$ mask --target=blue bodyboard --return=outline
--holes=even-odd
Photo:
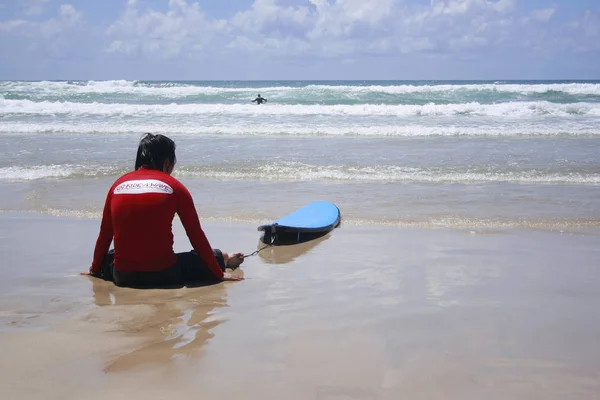
[[[269,224],[259,226],[258,230],[269,234],[273,232],[304,233],[325,233],[330,231],[339,225],[341,217],[339,208],[332,203],[323,201],[317,201],[309,204],[295,211],[288,215]]]

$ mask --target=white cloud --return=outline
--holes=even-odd
[[[66,34],[74,28],[78,26],[83,14],[75,9],[71,4],[64,4],[57,8],[58,17],[48,19],[43,21],[15,20],[0,21],[0,31],[24,36],[41,40],[50,40],[59,35]]]
[[[249,10],[236,13],[231,20],[231,27],[234,29],[240,29],[247,32],[259,32],[266,28],[277,29],[291,28],[291,26],[304,26],[307,22],[309,18],[309,9],[306,7],[285,7],[278,5],[278,0],[255,0]]]
[[[335,37],[352,36],[361,25],[365,26],[370,30],[376,29],[378,24],[382,23],[385,19],[392,16],[392,11],[395,1],[393,0],[373,0],[369,1],[357,0],[335,0],[332,4],[325,0],[309,0],[315,6],[316,14],[316,19],[313,29],[308,33],[308,37],[314,40],[324,37],[331,36]]]
[[[68,4],[64,4],[60,6],[59,10],[59,14],[62,20],[67,22],[71,24],[75,23],[81,19],[82,13],[76,10],[72,5]]]
[[[215,33],[225,28],[226,22],[221,20],[211,21],[206,18],[198,3],[188,4],[186,0],[170,0],[167,12],[160,12],[149,9],[140,12],[137,0],[128,0],[126,10],[123,15],[108,28],[106,33],[114,39],[105,50],[109,52],[119,52],[130,54],[154,55],[163,58],[171,58],[180,55],[184,49],[191,50],[197,50],[203,48],[205,44],[209,43]]]
[[[480,48],[484,46],[492,47],[505,39],[506,35],[511,33],[512,23],[510,12],[514,6],[514,0],[502,0],[494,2],[483,0],[432,0],[430,6],[415,12],[408,12],[403,21],[404,34],[414,38],[427,37],[434,46],[431,50],[444,51],[451,50],[464,51]]]
[[[274,49],[282,48],[282,56],[294,56],[310,55],[328,58],[352,54],[359,48],[363,48],[370,52],[387,46],[381,36],[373,35],[384,26],[389,26],[391,20],[384,24],[385,19],[391,19],[395,0],[373,0],[369,1],[357,0],[309,0],[310,6],[281,6],[277,0],[255,0],[250,9],[236,14],[232,19],[228,29],[236,37],[228,46],[240,51],[274,53]],[[241,43],[252,43],[245,46]],[[281,41],[280,45],[275,43]]]
[[[551,55],[556,58],[577,52],[586,54],[600,51],[600,13],[588,11],[569,23],[561,22],[561,9],[552,4],[524,13],[516,5],[516,0],[341,0],[255,0],[249,8],[239,11],[227,20],[209,18],[196,0],[170,0],[166,9],[153,9],[150,1],[124,0],[126,7],[122,14],[106,26],[90,23],[73,5],[65,4],[55,8],[55,15],[50,19],[26,18],[19,10],[15,19],[0,21],[0,41],[33,53],[70,56],[81,47],[98,60],[108,54],[118,54],[131,59],[160,59],[164,61],[206,54],[217,61],[221,55],[229,61],[244,58],[250,61],[265,57],[295,64],[302,59],[334,61],[353,60],[354,65],[361,65],[375,55],[406,60],[420,56],[427,60],[470,59],[488,60],[493,53],[500,55],[517,54],[535,57]],[[33,7],[48,7],[48,0],[22,0],[20,10]],[[15,45],[17,37],[22,39],[21,46]],[[85,41],[87,46],[78,46]]]
[[[16,32],[20,28],[25,26],[29,23],[28,22],[24,20],[10,20],[6,21],[0,21],[0,33],[4,34],[8,34],[12,32]]]
[[[556,9],[555,7],[549,7],[551,8],[541,9],[535,10],[531,12],[531,17],[536,20],[539,21],[549,21],[555,13]]]
[[[82,22],[83,14],[69,4],[62,4],[56,10],[57,16],[42,21],[16,20],[0,21],[0,31],[2,35],[1,39],[6,40],[11,46],[16,57],[22,58],[28,54],[33,54],[37,57],[62,57],[66,55],[73,55],[72,51],[85,34]]]
[[[305,41],[290,37],[282,39],[268,38],[261,42],[260,43],[252,40],[245,36],[238,36],[227,45],[227,48],[235,50],[244,50],[250,52],[258,52],[264,55],[271,56],[293,56],[295,57],[300,55],[309,54],[310,50],[310,44]]]
[[[573,43],[572,37],[561,39],[561,33],[551,21],[556,12],[556,6],[535,10],[524,16],[515,6],[517,0],[432,0],[427,4],[398,0],[308,0],[308,5],[284,6],[277,0],[255,0],[251,8],[237,13],[227,24],[228,49],[246,53],[286,57],[357,58],[378,55],[389,56],[420,53],[477,57],[486,57],[491,53],[511,53],[517,51],[549,53],[568,50]],[[579,25],[571,28],[580,36],[592,36],[600,24],[595,24],[595,20],[591,15],[579,20]]]
[[[574,51],[578,53],[585,53],[592,52],[596,53],[600,52],[600,12],[586,11],[581,18],[571,21],[565,31],[561,35],[571,38],[576,38],[576,40],[572,40],[569,47]]]
[[[34,22],[30,23],[31,36],[36,36],[41,33],[42,37],[49,39],[59,36],[69,35],[69,32],[81,26],[79,24],[83,14],[75,9],[71,4],[62,4],[58,10],[58,18],[54,18],[38,23]]]
[[[431,0],[431,14],[436,15],[445,14],[449,15],[464,14],[470,13],[474,10],[486,11],[490,11],[502,13],[507,12],[514,8],[515,0],[499,0],[495,1],[483,0]]]
[[[43,13],[45,4],[51,0],[20,0],[21,4],[24,9],[24,14],[30,16],[39,15]]]
[[[289,44],[291,36],[303,44],[298,47],[298,55],[309,54],[322,57],[341,56],[353,56],[363,54],[403,54],[417,52],[461,52],[493,47],[510,41],[509,37],[514,31],[514,19],[512,15],[516,0],[432,0],[426,5],[399,0],[308,0],[311,6],[281,6],[277,0],[255,0],[250,9],[239,13],[232,19],[229,28],[235,38],[230,47],[244,51],[273,53],[275,39]],[[253,45],[241,45],[241,37]],[[284,55],[289,55],[289,46],[282,45],[286,50]],[[546,14],[540,13],[541,18]]]
[[[133,55],[136,51],[138,44],[137,42],[124,42],[120,40],[113,40],[109,45],[106,50],[107,52],[112,53],[122,53],[128,55]]]
[[[468,49],[470,50],[478,48],[483,48],[489,44],[487,38],[483,37],[465,35],[460,37],[456,37],[449,40],[449,46],[451,49],[459,51],[464,49]]]

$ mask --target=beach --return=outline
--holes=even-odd
[[[39,397],[47,399],[161,399],[166,397],[195,396],[213,399],[239,397],[247,399],[281,398],[300,399],[507,399],[595,399],[600,389],[600,321],[595,307],[600,299],[597,243],[600,232],[596,229],[554,232],[515,228],[486,230],[341,226],[328,235],[311,242],[266,249],[243,264],[244,281],[172,290],[139,290],[114,287],[111,283],[77,275],[88,268],[100,221],[23,213],[1,213],[3,268],[0,328],[2,398],[19,399]],[[210,222],[202,224],[213,245],[228,250],[252,251],[259,246],[259,233],[252,224]],[[189,244],[179,221],[175,221],[175,251],[189,250]]]
[[[156,399],[192,397],[206,399],[512,399],[597,399],[600,392],[600,317],[596,309],[600,299],[600,157],[600,81],[0,81],[0,327],[0,399]],[[249,254],[262,246],[258,226],[272,222],[313,201],[328,201],[340,208],[342,224],[324,237],[307,242],[267,248],[245,261],[240,271],[246,280],[201,287],[163,290],[128,289],[79,274],[89,269],[108,190],[117,178],[133,169],[138,143],[143,132],[162,133],[175,140],[177,161],[172,175],[188,188],[212,247]],[[177,253],[192,248],[177,217],[173,226]],[[259,92],[269,101],[261,106],[249,103]]]

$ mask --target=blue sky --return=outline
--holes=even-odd
[[[0,79],[192,79],[203,80],[226,79],[600,79],[600,0],[215,0],[0,0]]]

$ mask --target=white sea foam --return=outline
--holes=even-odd
[[[8,167],[0,168],[0,179],[5,180],[34,180],[44,178],[51,178],[68,177],[73,173],[73,169],[66,166],[56,165],[50,165],[46,166],[16,167]]]
[[[341,86],[311,85],[306,87],[313,89],[362,93],[369,92],[396,94],[431,93],[466,91],[473,91],[478,92],[489,91],[505,93],[530,94],[538,93],[557,92],[573,95],[600,95],[600,84],[584,83],[565,83],[543,84],[452,84],[430,85],[401,85],[387,86],[381,85],[359,86]]]
[[[457,170],[438,168],[416,168],[392,166],[331,166],[312,165],[294,162],[278,162],[257,165],[251,168],[236,166],[179,167],[174,174],[178,177],[223,180],[257,180],[291,182],[300,181],[331,182],[389,182],[449,184],[454,183],[468,184],[472,183],[501,182],[528,184],[567,184],[600,185],[600,173],[588,172],[557,173],[540,170],[525,170],[509,171],[502,169],[489,171],[473,170]],[[81,178],[112,175],[116,176],[124,172],[124,169],[76,165],[42,165],[38,166],[0,168],[0,180],[23,181],[47,178]]]
[[[99,167],[67,164],[55,164],[51,165],[15,166],[0,168],[0,180],[15,181],[24,181],[53,178],[91,177],[113,175],[123,171],[122,169],[116,168]]]
[[[307,181],[372,182],[438,183],[465,183],[506,182],[528,184],[577,184],[600,185],[600,173],[557,173],[533,170],[508,171],[504,169],[495,171],[463,170],[453,170],[438,168],[416,168],[392,166],[330,166],[312,165],[294,162],[279,162],[265,164],[249,169],[241,169],[230,171],[209,168],[198,170],[179,170],[176,174],[186,177],[201,177],[206,178],[239,180]]]
[[[312,115],[335,116],[362,116],[421,117],[432,116],[436,117],[453,116],[524,117],[535,116],[557,116],[561,117],[582,116],[600,117],[600,103],[586,103],[560,104],[543,101],[527,102],[510,102],[495,104],[468,103],[464,104],[390,105],[365,104],[359,105],[286,105],[276,104],[261,106],[246,104],[116,104],[96,103],[54,102],[47,101],[37,102],[29,100],[5,100],[4,105],[0,110],[0,115],[5,116],[33,115],[42,116],[67,116],[71,117],[86,116],[119,117],[133,117],[144,118],[162,116],[207,116],[211,115],[274,116],[303,116]]]
[[[466,91],[483,92],[515,93],[524,95],[557,92],[573,95],[600,95],[600,83],[529,83],[525,84],[509,83],[453,84],[431,84],[419,85],[415,84],[383,85],[379,84],[367,85],[340,85],[310,84],[302,86],[285,86],[259,87],[246,86],[231,87],[205,86],[181,82],[157,82],[141,83],[137,81],[114,80],[112,81],[63,82],[48,81],[32,82],[8,82],[0,83],[0,90],[12,92],[29,92],[65,94],[108,94],[112,93],[127,94],[156,95],[175,98],[181,96],[247,92],[252,93],[258,92],[271,94],[280,93],[314,93],[319,92],[356,93],[376,93],[399,94],[454,92],[462,92]]]
[[[157,118],[152,120],[132,121],[125,124],[117,120],[94,121],[80,120],[76,123],[68,123],[63,120],[42,122],[27,121],[0,124],[0,133],[9,134],[111,134],[134,134],[139,135],[146,132],[159,132],[165,134],[174,134],[190,136],[327,136],[402,137],[455,136],[501,136],[505,137],[524,136],[556,136],[560,135],[579,136],[591,136],[600,135],[600,129],[595,121],[577,121],[546,123],[533,123],[504,124],[498,123],[466,126],[457,124],[447,125],[442,124],[432,126],[412,124],[402,125],[384,125],[358,126],[339,123],[326,126],[248,124],[218,125],[207,125],[182,122],[174,125],[172,121],[162,121]]]
[[[269,92],[291,91],[301,89],[287,86],[276,86],[268,88],[234,87],[235,88],[208,86],[199,86],[176,82],[160,84],[156,83],[148,85],[140,84],[135,81],[115,80],[111,81],[95,81],[71,83],[67,82],[44,81],[36,82],[7,82],[0,85],[0,89],[10,92],[30,92],[59,95],[104,94],[125,94],[158,96],[168,98],[174,98],[187,96],[210,95],[247,92],[254,93],[258,91]]]

